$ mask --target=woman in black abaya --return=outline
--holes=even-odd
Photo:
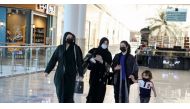
[[[106,89],[107,78],[107,74],[109,70],[112,60],[112,56],[108,49],[109,41],[108,39],[104,37],[100,41],[99,46],[98,48],[94,48],[89,51],[89,54],[91,54],[91,58],[89,58],[89,70],[91,70],[90,74],[90,78],[89,81],[90,87],[89,92],[87,98],[87,103],[103,103],[105,95]]]
[[[58,46],[51,58],[45,70],[46,76],[50,73],[55,66],[58,61],[58,65],[55,74],[54,78],[54,82],[56,87],[56,93],[60,104],[61,103],[74,103],[74,98],[73,100],[74,92],[76,77],[77,73],[79,73],[80,79],[81,81],[83,77],[83,71],[82,66],[83,60],[82,56],[82,52],[79,46],[75,43],[75,39],[76,39],[74,34],[70,32],[66,32],[64,36],[63,43],[63,44]]]

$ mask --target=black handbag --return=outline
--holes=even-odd
[[[114,73],[112,72],[108,72],[107,75],[107,85],[114,85]]]
[[[76,81],[75,86],[75,93],[79,94],[83,94],[84,86],[84,82],[82,81]]]

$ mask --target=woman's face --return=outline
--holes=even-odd
[[[70,34],[68,34],[66,38],[66,40],[69,39],[73,39],[73,36]]]
[[[120,47],[125,47],[126,51],[128,47],[123,43],[122,44],[121,42]]]
[[[103,49],[107,49],[108,47],[108,41],[104,41],[104,44],[103,42],[101,46]]]
[[[108,46],[108,41],[104,41],[103,45],[104,44]]]

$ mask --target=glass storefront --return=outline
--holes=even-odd
[[[27,18],[30,16],[30,10],[25,9],[11,8],[7,8],[7,12],[6,17],[7,15],[6,28],[6,45],[9,46],[20,46],[25,45],[29,42],[27,41],[30,36],[28,33],[30,33],[30,28],[29,30],[30,25],[26,22],[30,22],[30,19]],[[24,58],[24,49],[20,48],[8,48],[7,51],[7,56],[11,58],[12,52],[16,52],[15,53],[17,57],[15,58]]]
[[[29,19],[27,19],[27,16],[29,16],[30,12],[29,10],[18,9],[14,8],[7,8],[7,21],[6,25],[7,29],[6,34],[7,32],[6,37],[6,42],[9,43],[14,43],[10,45],[24,45],[26,42],[26,37],[30,37],[25,33],[29,32],[27,30],[27,26],[31,26],[26,24],[28,23],[26,22],[29,22]]]

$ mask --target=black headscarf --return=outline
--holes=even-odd
[[[72,33],[70,32],[66,32],[64,35],[63,39],[64,51],[65,53],[66,49],[66,39],[68,34],[69,36],[69,34],[73,36],[73,41],[74,39],[73,45],[74,45],[76,40],[76,36]]]
[[[100,40],[99,45],[100,48],[102,44],[106,41],[107,41],[109,45],[109,40],[105,37],[104,37]]]
[[[75,44],[76,37],[73,33],[69,32],[66,32],[63,37],[63,44],[66,44],[66,38],[68,34],[69,36],[69,34],[73,36],[74,42]]]
[[[97,48],[97,50],[96,50],[95,54],[98,54],[101,55],[104,61],[106,61],[107,63],[111,64],[112,58],[111,58],[111,53],[109,52],[108,48],[104,49],[101,46],[105,41],[107,41],[109,45],[109,40],[106,37],[104,37],[100,40],[98,48]],[[111,60],[110,60],[111,59]]]

